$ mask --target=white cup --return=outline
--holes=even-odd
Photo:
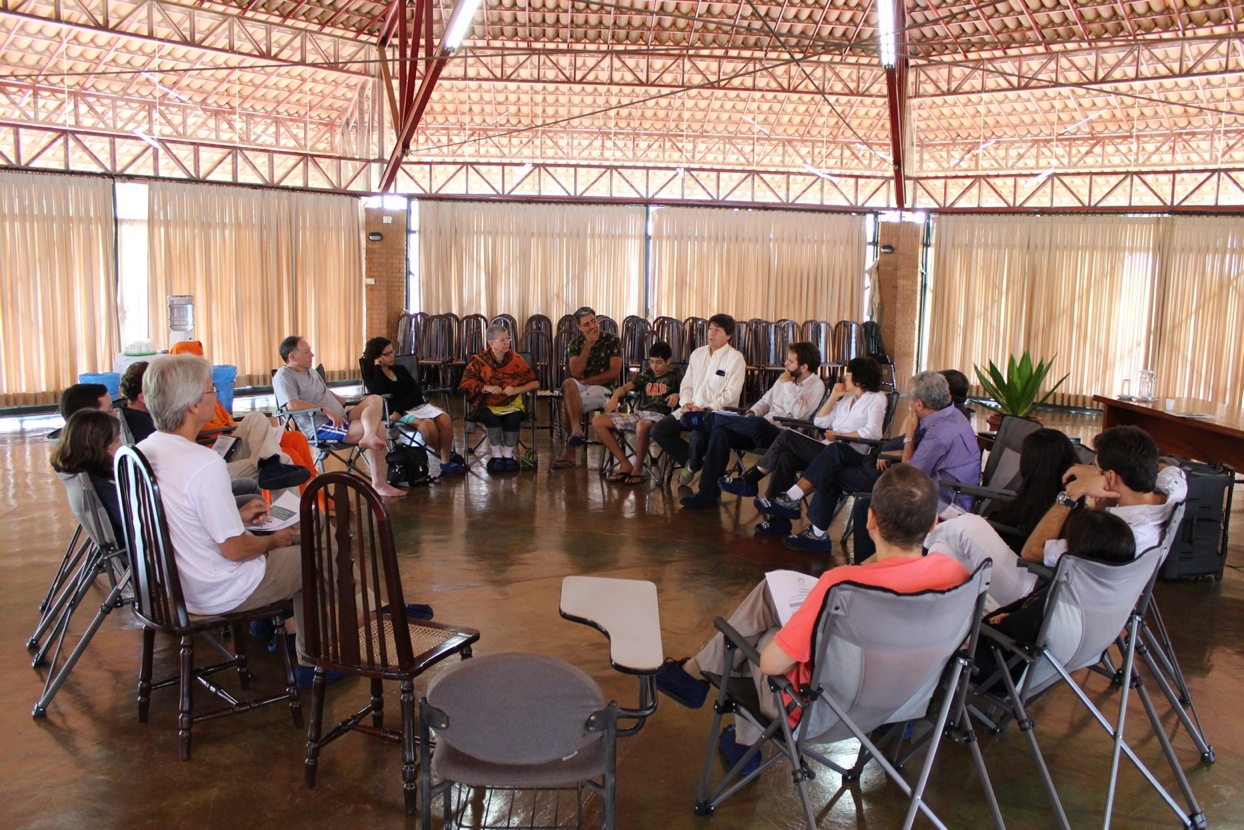
[[[1169,412],[1175,409],[1175,398],[1164,398],[1164,409]]]

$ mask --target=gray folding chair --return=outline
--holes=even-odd
[[[33,718],[44,717],[51,702],[109,614],[133,599],[129,558],[125,547],[117,540],[111,521],[86,473],[69,474],[57,473],[66,489],[70,506],[88,540],[83,557],[49,607],[51,611],[45,630],[52,634],[35,652],[33,664],[47,666],[43,690],[32,711]],[[101,574],[107,577],[109,592],[62,663],[60,654],[70,638],[70,622],[74,613]]]
[[[982,641],[988,643],[996,665],[986,668],[968,709],[996,732],[1013,719],[1019,722],[1061,828],[1069,828],[1067,817],[1039,747],[1027,707],[1039,696],[1063,680],[1113,742],[1103,827],[1110,827],[1120,755],[1125,755],[1186,827],[1204,827],[1204,817],[1161,724],[1149,702],[1145,706],[1166,759],[1189,808],[1185,812],[1123,739],[1128,700],[1133,687],[1147,701],[1140,679],[1134,673],[1134,660],[1140,620],[1139,603],[1155,578],[1162,559],[1155,548],[1122,565],[1084,559],[1070,552],[1059,559],[1048,590],[1042,626],[1034,644],[1018,643],[988,626],[982,627]],[[1113,724],[1097,707],[1070,673],[1096,665],[1121,631],[1125,631],[1118,708]],[[1023,671],[1017,683],[1012,671]]]
[[[1167,700],[1179,721],[1197,748],[1201,762],[1214,763],[1215,753],[1207,738],[1160,612],[1152,593],[1156,578],[1148,586],[1138,602],[1136,612],[1139,619],[1139,638],[1136,643],[1136,652]],[[1186,508],[1186,503],[1179,503],[1168,520],[1158,547],[1151,552],[1159,557],[1160,563],[1165,561],[1182,526]],[[1108,650],[1096,670],[1111,678],[1116,685],[1122,682],[1122,672]],[[1141,698],[1149,712],[1152,708],[1147,691],[1140,685]],[[1125,654],[1127,643],[1122,635],[1115,644],[1120,655]]]
[[[719,688],[708,748],[695,810],[705,816],[768,767],[785,760],[789,765],[810,830],[817,826],[805,783],[812,775],[807,762],[813,760],[855,781],[866,763],[873,758],[911,800],[904,826],[910,828],[919,812],[940,829],[945,827],[922,798],[949,715],[971,665],[964,644],[973,645],[980,622],[991,565],[986,561],[963,584],[948,590],[903,594],[850,582],[837,584],[826,594],[816,628],[811,681],[797,690],[786,677],[768,677],[768,689],[779,713],[800,713],[796,727],[782,714],[770,720],[762,715],[752,678],[729,677],[736,651],[758,672],[760,654],[719,616],[714,623],[725,634],[727,647],[718,674],[705,676]],[[908,783],[868,735],[885,724],[902,724],[919,719],[932,722],[925,760],[914,786]],[[710,792],[710,781],[721,718],[729,711],[764,728],[763,736]],[[850,769],[836,764],[818,747],[853,738],[861,743],[861,754]],[[750,773],[743,772],[768,742],[779,750]]]

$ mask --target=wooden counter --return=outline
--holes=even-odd
[[[1197,399],[1181,398],[1173,399],[1174,406],[1168,411],[1165,407],[1165,398],[1151,402],[1125,401],[1100,395],[1093,398],[1104,409],[1103,428],[1124,425],[1141,427],[1155,440],[1161,452],[1227,464],[1239,471],[1244,469],[1244,413]]]

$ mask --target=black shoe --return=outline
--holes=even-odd
[[[259,471],[257,481],[259,488],[265,490],[277,490],[296,487],[311,479],[311,472],[304,467],[284,464],[274,458],[259,461],[258,465]]]

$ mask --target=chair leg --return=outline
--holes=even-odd
[[[325,684],[323,674],[317,671],[312,684],[312,696],[310,718],[307,729],[307,736],[304,760],[304,780],[306,788],[311,788],[315,786],[319,752],[321,748],[322,724]]]
[[[274,632],[278,649],[282,656],[283,666],[285,670],[286,690],[293,720],[296,728],[302,728],[304,724],[301,706],[301,697],[298,689],[288,646],[288,637],[283,619],[278,615],[274,620]]]
[[[246,638],[244,634],[239,634],[239,626],[233,626],[234,630],[231,632],[233,641],[233,653],[236,659],[236,670],[238,674],[240,687],[244,690],[249,690],[252,675],[249,671],[249,665]]]
[[[191,748],[192,708],[192,697],[195,680],[194,674],[193,635],[185,635],[181,638],[180,653],[180,695],[178,725],[181,760],[190,760]]]
[[[383,728],[383,709],[384,705],[383,694],[383,681],[379,679],[371,679],[371,702],[373,725],[377,730]]]
[[[143,627],[143,643],[138,686],[138,721],[145,724],[148,720],[150,696],[152,686],[151,681],[155,632],[153,628]]]
[[[417,770],[415,720],[415,701],[413,680],[409,677],[402,680],[400,690],[400,699],[402,719],[403,766],[402,771],[405,805],[407,815],[414,815],[417,809]]]

